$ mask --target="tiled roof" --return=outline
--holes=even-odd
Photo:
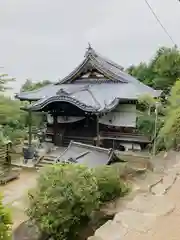
[[[30,106],[32,110],[37,111],[43,109],[47,105],[53,102],[62,102],[66,101],[75,105],[81,109],[88,112],[101,112],[111,110],[117,106],[119,102],[127,100],[136,100],[143,94],[149,94],[156,98],[159,94],[154,90],[143,85],[139,84],[139,86],[131,83],[126,84],[120,83],[103,83],[99,84],[91,84],[93,85],[85,84],[66,84],[58,85],[54,86],[54,91],[56,88],[56,93],[52,94],[48,87],[43,89],[41,93],[39,90],[39,98],[42,93],[40,100],[36,102]],[[36,98],[37,94],[32,93],[31,97]],[[62,95],[60,90],[63,89]]]
[[[77,142],[71,141],[67,149],[58,157],[57,162],[64,162],[77,163],[87,165],[87,166],[92,168],[95,167],[108,164],[112,160],[113,154],[113,150],[109,149],[102,148],[85,144],[84,144]]]
[[[108,82],[128,82],[128,79],[121,75],[122,69],[122,67],[112,61],[107,59],[108,58],[103,57],[94,50],[95,49],[89,48],[85,55],[85,58],[83,62],[76,68],[66,77],[60,81],[61,85],[63,83],[72,83],[74,79],[78,78],[84,70],[90,67],[90,66],[96,69],[100,72],[106,77],[107,77]],[[128,73],[127,76],[128,78]]]
[[[30,107],[33,111],[38,111],[42,109],[50,103],[55,102],[61,102],[66,101],[75,105],[85,111],[94,112],[101,112],[111,110],[117,106],[120,101],[132,100],[136,100],[143,95],[148,94],[154,97],[158,97],[160,95],[160,91],[157,91],[145,85],[139,81],[122,70],[122,67],[110,60],[98,54],[91,48],[89,48],[86,54],[85,59],[78,67],[65,78],[59,82],[55,84],[51,84],[37,90],[29,92],[24,92],[18,93],[16,97],[22,100],[30,100],[28,101],[39,100]],[[91,66],[103,74],[104,78],[92,78],[82,79],[81,74]]]

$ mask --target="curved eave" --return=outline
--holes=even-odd
[[[43,110],[46,106],[54,102],[66,102],[71,104],[75,106],[84,111],[89,112],[94,112],[98,111],[98,109],[92,106],[88,105],[85,104],[76,99],[69,96],[54,96],[49,98],[42,100],[44,99],[42,99],[34,104],[28,107],[30,110],[35,111],[39,111]]]
[[[115,98],[110,104],[106,105],[105,106],[102,110],[98,111],[104,113],[105,113],[109,112],[113,110],[118,106],[120,99],[119,98]]]
[[[106,107],[102,108],[100,106],[96,107],[95,106],[87,105],[83,103],[76,99],[69,96],[55,96],[48,98],[35,103],[25,108],[22,109],[28,111],[28,110],[35,111],[43,111],[44,108],[48,105],[54,102],[66,102],[71,104],[77,107],[85,112],[93,113],[96,114],[101,113],[105,113],[111,111],[116,108],[116,107],[119,103],[119,99],[117,98],[116,98],[109,104],[104,106]]]
[[[37,101],[41,99],[39,98],[34,98],[36,97],[31,98],[30,96],[30,98],[25,96],[21,96],[20,94],[15,94],[15,98],[21,101]]]

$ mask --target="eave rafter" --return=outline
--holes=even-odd
[[[87,105],[83,103],[72,97],[65,95],[57,95],[43,100],[41,100],[33,105],[29,106],[29,110],[30,109],[33,111],[38,111],[42,110],[48,105],[54,102],[66,102],[74,105],[80,109],[87,112],[97,112],[98,110],[98,109],[89,105]]]
[[[85,112],[88,112],[93,114],[104,113],[111,111],[119,104],[119,100],[120,99],[116,98],[109,104],[105,104],[105,107],[102,109],[100,105],[96,106],[87,105],[74,98],[67,95],[58,95],[51,97],[43,100],[43,99],[40,100],[24,109],[23,110],[39,111],[43,111],[43,109],[47,106],[52,103],[59,102],[64,102],[69,103],[77,107]]]

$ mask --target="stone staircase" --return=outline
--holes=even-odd
[[[57,157],[52,155],[47,155],[43,157],[42,157],[41,161],[36,164],[37,169],[38,168],[41,168],[46,166],[49,165],[54,164]]]
[[[57,149],[51,151],[51,152],[44,155],[43,157],[43,154],[41,158],[40,156],[38,163],[37,161],[36,166],[38,168],[40,168],[53,164],[55,164],[55,162],[57,158],[58,157],[64,152],[65,148],[61,147],[60,147],[56,148]]]

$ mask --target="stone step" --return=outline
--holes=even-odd
[[[45,165],[49,164],[47,165],[51,164],[54,164],[56,162],[53,160],[51,161],[43,160],[42,159],[41,164],[47,164]]]
[[[87,239],[89,240],[104,240],[101,238],[96,236],[92,236]]]
[[[150,230],[152,226],[156,219],[156,216],[154,215],[143,213],[137,212],[133,210],[125,210],[115,215],[114,220],[115,222],[120,223],[125,227],[126,227],[128,231],[134,230],[140,232],[144,233]]]
[[[177,175],[172,172],[173,173],[169,173],[169,174],[164,176],[162,179],[162,181],[158,182],[156,185],[151,188],[151,193],[155,195],[162,195],[166,194],[176,181],[177,179]]]
[[[43,167],[44,167],[44,165],[39,163],[39,164],[36,165],[36,168],[39,169]]]
[[[57,160],[56,159],[58,158],[56,157],[46,157],[46,156],[42,159],[50,162]]]
[[[97,237],[103,240],[122,240],[122,239],[127,233],[127,228],[123,227],[121,223],[110,220],[109,221],[105,223],[105,224],[95,231],[95,237]]]
[[[148,194],[143,194],[135,197],[133,201],[129,202],[126,207],[127,209],[142,213],[143,214],[149,214],[153,216],[159,217],[160,216],[165,216],[172,212],[175,208],[175,203],[171,201],[167,200],[169,199],[164,196],[165,195],[159,196]]]

